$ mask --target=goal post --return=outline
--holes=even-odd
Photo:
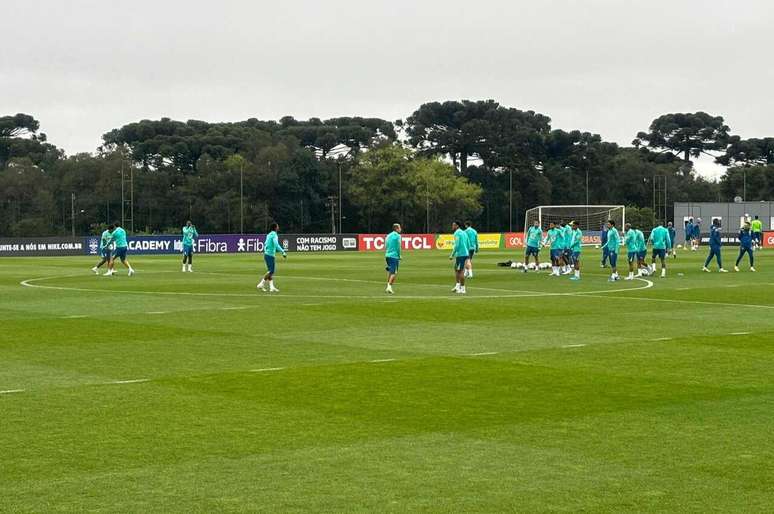
[[[537,219],[542,230],[546,231],[550,222],[556,223],[576,221],[584,232],[591,232],[600,231],[604,223],[611,219],[615,221],[619,231],[623,230],[625,222],[625,207],[621,205],[550,205],[546,206],[538,206],[527,210],[525,216],[525,232]]]

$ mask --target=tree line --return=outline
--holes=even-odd
[[[774,198],[774,138],[745,139],[733,134],[722,117],[701,112],[663,114],[637,135],[628,147],[604,141],[600,135],[578,130],[552,129],[549,116],[500,105],[493,100],[471,100],[424,103],[404,120],[352,117],[300,120],[288,116],[274,122],[255,119],[229,123],[162,119],[137,121],[106,132],[96,152],[68,155],[49,141],[35,116],[24,114],[0,116],[0,236],[36,236],[92,233],[114,220],[125,219],[135,233],[177,232],[187,218],[193,220],[201,232],[262,232],[275,219],[288,232],[383,231],[398,219],[411,231],[444,231],[452,218],[472,218],[483,231],[519,230],[525,210],[540,204],[622,204],[635,208],[644,222],[664,215],[655,208],[654,181],[666,180],[669,205],[676,201],[728,201],[745,193],[748,201]],[[694,170],[693,159],[708,154],[728,170],[718,182],[702,179]]]

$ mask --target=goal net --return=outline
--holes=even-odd
[[[537,220],[544,231],[548,229],[549,222],[555,223],[577,221],[584,232],[593,232],[600,231],[605,223],[609,220],[614,220],[619,231],[623,229],[625,222],[625,207],[618,205],[558,205],[554,206],[537,206],[526,211],[525,220],[525,231]]]

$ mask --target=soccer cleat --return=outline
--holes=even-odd
[[[633,280],[634,278],[634,277],[630,275],[630,276],[625,277],[624,280],[629,281]]]
[[[665,278],[666,276],[666,269],[662,269],[661,274],[661,278]]]
[[[460,288],[459,282],[458,284],[456,284],[452,290],[452,292],[459,292]]]
[[[724,269],[725,268],[720,268],[718,271],[722,273],[726,273],[729,271]]]
[[[573,276],[569,278],[571,279],[569,280],[577,281],[581,280],[581,278],[577,276]]]
[[[264,280],[262,280],[257,284],[256,288],[265,292],[266,291],[265,284]]]
[[[99,271],[97,267],[96,266],[92,268],[91,267],[91,271],[92,271],[97,275],[99,275]]]
[[[710,271],[706,266],[702,268],[702,271],[705,272],[710,272]]]
[[[272,284],[274,283],[270,284],[269,292],[272,293],[277,292],[277,293],[281,291]]]
[[[131,267],[128,272],[128,276],[132,276],[135,272]]]
[[[185,266],[183,266],[181,271],[184,272],[188,271],[187,270]]]
[[[103,275],[104,276],[111,276],[115,273],[111,270],[107,270]]]
[[[755,272],[756,271],[754,267],[751,266],[750,269],[751,272]]]
[[[739,272],[739,270],[738,266],[734,266],[734,270],[735,272]]]
[[[385,293],[390,294],[394,294],[394,293],[393,289],[389,286],[387,286],[386,290],[385,288]]]

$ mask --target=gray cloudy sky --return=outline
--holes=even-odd
[[[2,0],[0,23],[5,42],[0,48],[0,114],[24,112],[37,116],[50,140],[70,153],[95,150],[107,130],[144,118],[200,119],[210,121],[229,121],[249,118],[276,119],[286,114],[301,118],[356,114],[395,119],[405,117],[424,101],[493,98],[505,105],[549,114],[555,128],[588,130],[625,145],[659,113],[702,110],[723,116],[734,132],[745,137],[774,136],[774,7],[769,0],[581,0],[467,0],[284,0],[266,1],[134,0],[130,2],[78,0]],[[701,171],[712,175],[712,166],[704,165]]]

